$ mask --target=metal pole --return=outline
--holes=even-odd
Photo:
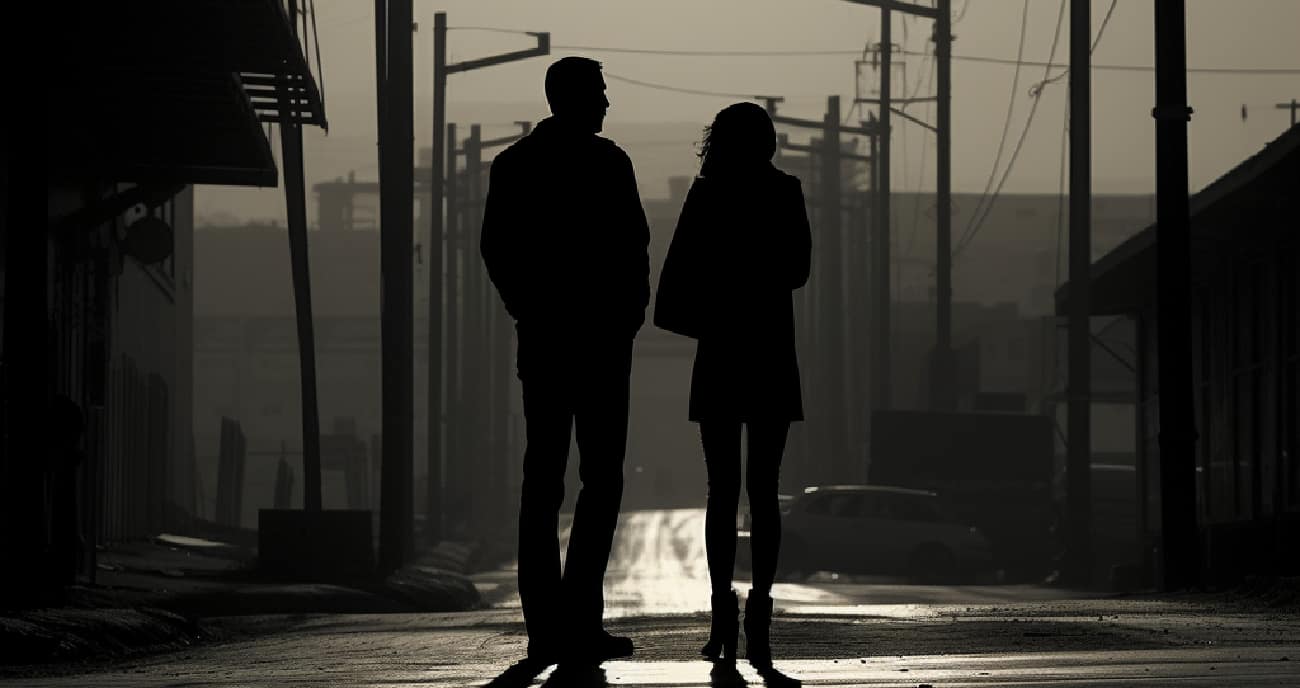
[[[822,390],[824,416],[827,420],[828,448],[833,480],[849,480],[854,463],[845,451],[844,422],[844,364],[843,328],[844,312],[842,275],[840,118],[840,96],[828,96],[823,126],[823,144],[825,151],[822,163],[820,232],[822,237],[819,265],[821,269],[820,334],[823,338]]]
[[[1156,106],[1152,113],[1156,121],[1157,199],[1157,341],[1158,353],[1160,478],[1163,543],[1163,585],[1168,590],[1183,588],[1198,583],[1200,573],[1195,498],[1195,455],[1196,433],[1193,407],[1190,296],[1190,225],[1188,191],[1187,125],[1192,111],[1187,105],[1185,16],[1184,0],[1167,0],[1155,3]]]
[[[466,200],[464,234],[464,344],[462,363],[467,378],[464,386],[466,417],[462,418],[468,434],[464,447],[473,491],[471,502],[472,523],[476,526],[484,526],[487,515],[484,509],[494,476],[484,453],[485,395],[487,391],[484,348],[487,344],[483,304],[483,267],[476,250],[479,244],[482,195],[481,190],[482,137],[480,124],[472,124],[465,146],[466,164]]]
[[[435,544],[442,536],[443,485],[442,480],[442,410],[443,362],[442,337],[444,229],[443,209],[445,142],[446,52],[447,24],[446,13],[438,11],[435,15],[434,37],[432,150],[429,216],[431,220],[428,242],[427,284],[428,290],[428,331],[427,335],[428,365],[426,435],[428,477],[427,482],[426,511],[427,540]]]
[[[388,0],[388,55],[384,130],[382,135],[385,167],[381,185],[381,292],[383,440],[380,557],[381,571],[391,572],[407,562],[413,541],[412,486],[412,326],[413,164],[413,111],[412,0]]]
[[[385,120],[385,86],[387,79],[387,0],[375,0],[375,9],[376,82],[377,146],[377,155],[379,174],[381,183],[384,167],[382,158],[383,150],[383,132]]]
[[[1290,103],[1279,103],[1274,106],[1278,109],[1289,109],[1290,113],[1290,124],[1293,128],[1297,122],[1297,111],[1300,110],[1300,102],[1295,99],[1291,99]]]
[[[934,39],[936,55],[937,96],[936,137],[936,207],[937,219],[936,292],[936,343],[931,368],[931,407],[937,410],[951,410],[955,408],[954,379],[956,372],[951,349],[952,300],[951,273],[952,268],[951,223],[951,0],[938,0]]]
[[[1069,264],[1070,305],[1069,309],[1067,403],[1068,429],[1066,472],[1067,511],[1065,577],[1074,585],[1087,586],[1092,579],[1091,524],[1091,396],[1090,277],[1091,251],[1090,225],[1091,181],[1091,118],[1090,63],[1091,26],[1090,0],[1071,0],[1069,100],[1070,113]]]
[[[460,261],[464,241],[461,235],[457,164],[457,125],[449,122],[446,126],[447,151],[445,180],[446,186],[447,239],[446,264],[443,289],[446,301],[446,458],[446,467],[449,483],[464,486],[464,462],[460,452],[463,434],[462,422],[461,373],[460,356],[462,337],[460,306],[462,293],[459,283]],[[458,520],[464,517],[460,492],[454,492],[446,511],[448,520]]]
[[[879,133],[874,139],[879,139],[875,145],[879,160],[875,175],[877,206],[873,235],[875,311],[872,382],[873,386],[872,409],[890,408],[892,395],[890,375],[891,367],[891,276],[891,146],[892,34],[892,11],[886,7],[881,7],[881,71]]]
[[[321,476],[318,402],[308,247],[304,169],[301,127],[296,120],[296,113],[289,103],[288,83],[282,83],[279,100],[279,108],[287,219],[290,248],[291,276],[294,292],[300,371],[301,414],[304,485],[304,510],[319,511],[321,507]],[[297,18],[298,0],[288,0],[290,18]],[[298,23],[291,20],[293,34],[297,39]]]

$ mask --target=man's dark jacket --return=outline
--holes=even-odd
[[[540,122],[532,132],[499,154],[492,164],[480,248],[491,279],[497,287],[508,312],[522,328],[536,330],[557,327],[568,333],[623,334],[631,338],[642,324],[649,297],[648,228],[629,157],[611,140],[567,127],[564,122],[553,117]]]

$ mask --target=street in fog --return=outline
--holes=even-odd
[[[704,556],[704,510],[696,509],[631,511],[621,518],[605,581],[607,618],[670,614],[686,614],[708,611],[709,581]],[[902,618],[924,613],[916,605],[985,605],[1077,598],[1080,593],[1045,586],[1023,585],[970,585],[948,586],[910,585],[897,578],[866,576],[845,576],[821,571],[802,583],[777,582],[772,596],[782,608],[792,613],[827,614],[856,614]],[[474,576],[475,583],[496,607],[518,609],[513,567]],[[742,594],[749,589],[748,571],[739,566],[734,587]],[[567,541],[567,514],[562,521],[562,547]]]
[[[0,130],[0,684],[24,686],[711,686],[1300,686],[1300,91],[1300,1],[661,0],[653,3],[359,0],[140,0],[59,4],[59,11],[19,17],[48,3],[7,3],[6,24],[54,41],[11,41],[9,93],[29,96]]]

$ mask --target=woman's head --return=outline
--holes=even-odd
[[[754,103],[743,102],[727,106],[718,113],[710,126],[706,127],[699,155],[701,159],[701,174],[705,176],[725,171],[749,168],[769,162],[776,152],[776,133],[771,119],[765,110]]]

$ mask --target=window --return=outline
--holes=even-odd
[[[805,513],[812,515],[825,515],[829,513],[830,496],[820,495],[810,499],[807,504],[806,508],[804,509]]]
[[[907,521],[932,523],[940,520],[937,510],[930,497],[907,495],[892,495],[890,501],[891,510],[894,518]]]
[[[831,498],[828,511],[830,516],[838,518],[854,518],[859,517],[862,513],[862,499],[861,495],[851,494],[836,494]]]

